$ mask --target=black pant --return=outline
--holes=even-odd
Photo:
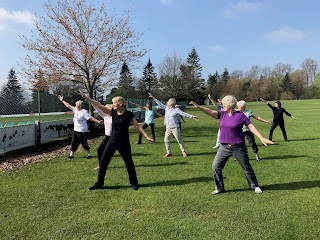
[[[154,127],[154,123],[149,123],[151,124],[144,123],[143,128],[144,129],[146,129],[149,125],[151,127],[152,135],[152,136],[155,142],[155,136]],[[139,136],[138,143],[141,143],[142,139],[142,135],[140,132]]]
[[[103,186],[106,173],[108,166],[116,150],[119,152],[122,158],[125,163],[127,171],[129,176],[129,180],[131,185],[138,185],[138,180],[136,174],[135,168],[132,157],[131,151],[131,147],[129,142],[125,143],[115,143],[111,141],[108,141],[100,161],[100,166],[98,176],[98,180],[95,185],[99,185]]]
[[[245,137],[247,140],[252,149],[253,152],[257,154],[259,150],[257,144],[256,145],[254,134],[250,131],[247,131],[243,132]]]
[[[284,121],[279,121],[281,122],[274,121],[272,124],[272,125],[270,129],[269,136],[269,140],[271,140],[272,142],[273,133],[276,127],[279,126],[283,134],[284,140],[287,140],[287,135],[286,133]]]
[[[110,138],[110,136],[104,136],[104,137],[100,145],[97,150],[98,156],[99,166],[100,164],[100,162],[105,148]]]
[[[75,151],[77,150],[81,142],[82,147],[86,150],[88,151],[90,148],[87,142],[87,136],[86,132],[78,132],[74,131],[73,134],[72,140],[71,142],[71,146],[70,150],[74,152]]]

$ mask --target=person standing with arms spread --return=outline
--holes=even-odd
[[[221,99],[217,99],[218,102],[215,102],[209,93],[208,96],[209,100],[213,103],[212,104],[216,106],[217,110],[223,111],[224,110],[222,105],[221,103]],[[219,142],[220,136],[220,127],[217,134],[216,145],[212,148],[219,148],[220,144],[220,140]]]
[[[229,158],[233,155],[243,169],[245,175],[250,189],[254,189],[255,193],[260,194],[262,191],[259,185],[254,171],[250,163],[245,143],[244,136],[242,132],[242,128],[244,124],[248,127],[250,131],[258,137],[265,146],[268,144],[273,144],[273,142],[263,137],[247,117],[242,112],[234,110],[237,102],[235,96],[227,95],[222,100],[224,111],[216,111],[203,107],[192,101],[190,102],[194,107],[199,109],[206,114],[214,118],[220,119],[220,128],[221,132],[220,139],[220,146],[212,164],[213,173],[215,185],[215,189],[211,194],[215,195],[224,192],[225,190],[222,171]]]
[[[150,102],[147,102],[145,107],[143,107],[133,102],[129,101],[132,104],[138,107],[142,110],[145,111],[145,121],[142,127],[145,130],[149,125],[151,128],[152,136],[154,140],[154,144],[155,143],[155,139],[154,122],[154,115],[163,116],[156,111],[152,109],[152,106]],[[137,144],[141,144],[142,142],[142,135],[140,132],[138,140],[136,143]]]
[[[256,161],[260,161],[261,160],[259,154],[259,149],[255,141],[255,139],[254,135],[245,124],[243,126],[242,130],[252,149],[252,150],[256,155]],[[266,123],[270,123],[271,125],[271,121],[266,120],[256,115],[251,111],[250,110],[246,110],[246,102],[243,100],[237,102],[237,106],[239,111],[243,112],[245,116],[249,119],[252,117],[259,121]]]
[[[174,98],[170,98],[167,102],[167,104],[165,105],[155,98],[149,92],[149,97],[153,99],[158,106],[160,108],[165,110],[165,120],[166,130],[164,140],[165,145],[167,153],[163,156],[166,157],[171,157],[172,155],[170,144],[170,139],[173,134],[178,143],[180,147],[183,157],[186,159],[187,155],[181,135],[178,118],[181,116],[195,119],[197,122],[198,118],[199,117],[184,112],[175,106],[176,106],[176,101]]]
[[[104,150],[103,154],[101,158],[100,165],[97,182],[93,186],[88,189],[90,190],[105,189],[104,182],[108,166],[116,150],[119,152],[122,158],[125,163],[129,178],[130,183],[133,190],[138,190],[139,187],[134,164],[132,157],[131,151],[131,147],[129,139],[129,126],[132,125],[141,133],[142,133],[147,140],[153,142],[154,140],[150,138],[136,120],[132,112],[127,110],[126,109],[126,103],[123,97],[119,96],[112,98],[112,108],[105,106],[98,102],[90,98],[81,92],[80,91],[80,95],[92,104],[94,104],[100,109],[107,114],[112,115],[112,129],[111,136]]]
[[[88,151],[87,159],[88,157],[88,159],[92,157],[91,153],[90,152],[90,147],[87,142],[87,137],[86,135],[88,131],[87,119],[88,120],[101,124],[104,122],[100,120],[98,120],[90,115],[87,110],[86,110],[82,108],[82,104],[83,102],[81,100],[77,101],[75,107],[71,105],[67,102],[64,100],[63,96],[59,95],[58,97],[61,102],[68,108],[73,111],[74,115],[73,119],[74,125],[73,138],[72,136],[71,149],[70,147],[71,152],[67,158],[69,159],[74,158],[74,153],[78,148],[81,142],[82,147],[86,150]]]
[[[281,107],[281,103],[280,101],[276,101],[273,107],[269,102],[268,102],[262,98],[259,99],[264,102],[270,107],[273,112],[273,120],[272,125],[270,129],[269,136],[269,140],[273,141],[272,140],[273,136],[273,133],[276,127],[279,126],[283,134],[284,141],[288,142],[290,140],[288,140],[285,128],[284,120],[283,116],[284,112],[287,116],[289,116],[295,120],[298,119],[294,117],[283,108]]]
[[[112,128],[112,117],[108,114],[105,113],[100,109],[93,103],[92,105],[98,113],[103,119],[105,131],[105,135],[97,150],[98,156],[98,167],[95,168],[95,170],[98,170],[100,165],[101,158],[105,148],[111,136]]]

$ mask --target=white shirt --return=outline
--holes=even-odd
[[[87,120],[91,119],[92,116],[89,114],[87,110],[83,109],[79,111],[76,107],[73,107],[72,110],[74,114],[73,120],[74,124],[74,131],[79,132],[87,132],[88,130]]]

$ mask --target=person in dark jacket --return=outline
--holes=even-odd
[[[283,134],[284,140],[288,142],[290,140],[288,140],[285,128],[284,120],[283,116],[284,112],[287,116],[289,116],[295,120],[297,119],[283,108],[281,107],[281,103],[280,101],[276,101],[273,107],[269,102],[268,102],[262,98],[259,99],[264,102],[272,109],[273,113],[273,120],[272,125],[270,129],[269,136],[269,140],[273,141],[272,140],[273,133],[276,127],[279,126]]]

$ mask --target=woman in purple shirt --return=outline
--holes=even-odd
[[[202,107],[192,101],[190,102],[195,108],[199,108],[201,111],[214,118],[220,119],[220,146],[212,164],[215,186],[215,191],[212,192],[213,195],[221,193],[225,191],[223,180],[222,170],[228,160],[232,155],[238,161],[244,172],[250,188],[254,189],[255,193],[263,193],[258,183],[255,173],[250,164],[244,137],[242,130],[243,125],[247,126],[251,132],[257,136],[265,146],[268,144],[273,144],[273,142],[263,137],[247,117],[242,112],[234,110],[237,102],[235,96],[227,95],[222,100],[224,111],[217,111]]]

